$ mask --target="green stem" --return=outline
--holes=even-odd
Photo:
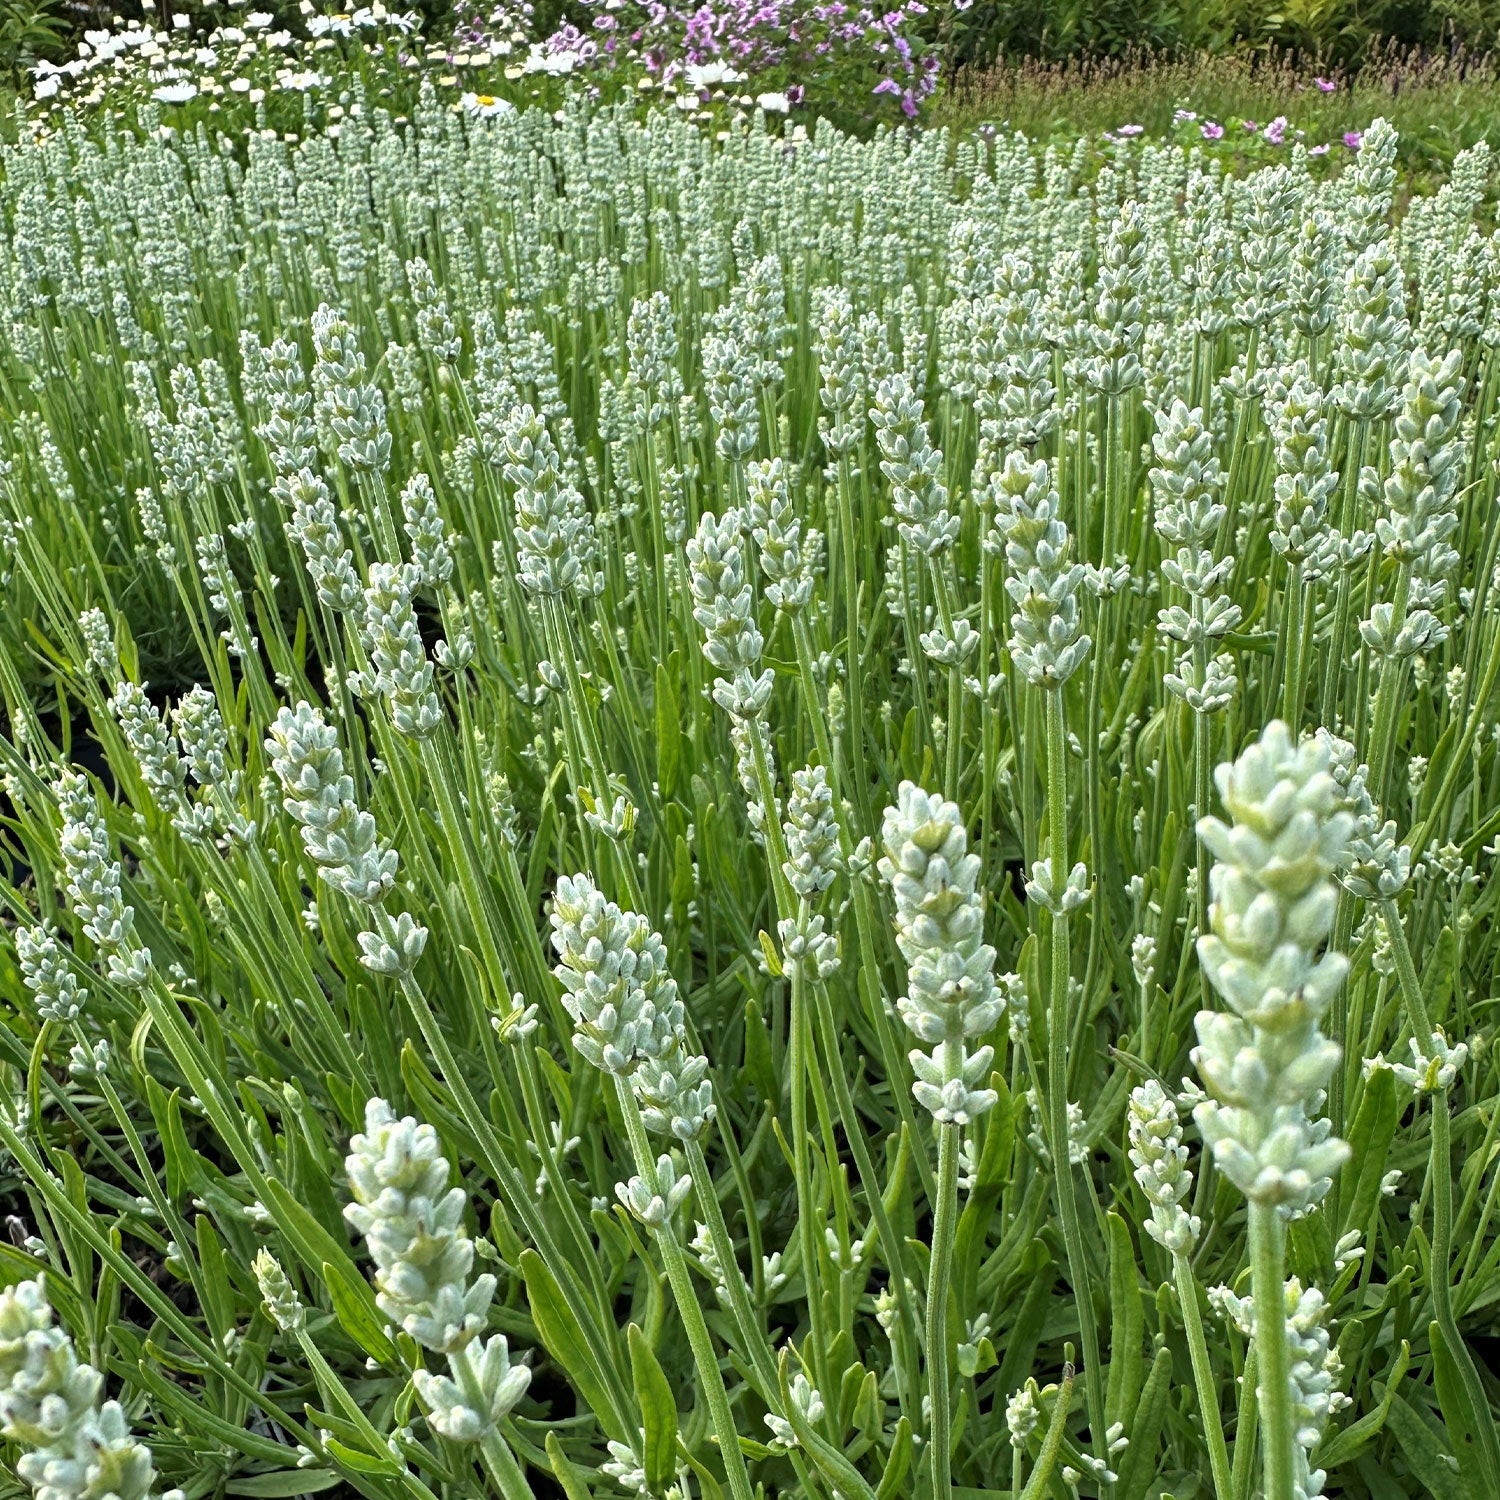
[[[949,1335],[947,1312],[948,1293],[957,1217],[957,1185],[960,1127],[954,1124],[938,1124],[939,1164],[931,1241],[927,1300],[928,1344],[927,1362],[930,1406],[930,1453],[932,1494],[935,1500],[951,1500],[951,1428],[948,1363]]]
[[[1296,735],[1300,732],[1305,691],[1302,674],[1303,655],[1302,646],[1302,567],[1300,561],[1290,565],[1287,582],[1287,595],[1284,602],[1283,619],[1286,623],[1286,654],[1284,666],[1282,717]]]
[[[1275,1204],[1253,1200],[1248,1207],[1255,1345],[1259,1366],[1258,1399],[1262,1435],[1264,1500],[1293,1500],[1298,1449],[1293,1420],[1289,1347],[1285,1315],[1284,1225]]]
[[[848,698],[849,770],[855,802],[862,828],[873,827],[869,790],[863,763],[863,744],[864,722],[861,649],[862,636],[859,619],[858,569],[851,467],[847,451],[839,456],[838,480],[839,530],[843,560],[846,643],[846,671]]]
[[[792,967],[790,991],[790,1041],[788,1061],[790,1073],[790,1117],[798,1214],[798,1239],[802,1258],[815,1379],[820,1390],[829,1390],[828,1343],[823,1308],[816,1216],[822,1219],[818,1206],[814,1203],[806,1097],[808,1057],[804,966],[799,962]]]
[[[1067,1109],[1067,1056],[1070,960],[1067,916],[1058,910],[1051,915],[1051,963],[1048,1034],[1047,1103],[1051,1152],[1069,1274],[1077,1306],[1085,1361],[1084,1373],[1091,1440],[1096,1458],[1107,1459],[1105,1405],[1091,1279],[1079,1223],[1072,1168]],[[1067,835],[1066,724],[1061,688],[1045,692],[1047,772],[1047,811],[1053,888],[1066,879],[1068,870]]]
[[[481,1439],[481,1450],[487,1466],[501,1492],[503,1500],[536,1500],[535,1494],[503,1434],[495,1427]]]
[[[683,1144],[697,1201],[705,1215],[713,1247],[724,1275],[731,1308],[760,1385],[759,1394],[773,1412],[783,1414],[775,1356],[763,1328],[758,1323],[715,1188],[712,1175],[699,1140],[689,1140]],[[804,1493],[814,1500],[821,1500],[822,1488],[795,1449],[787,1455]]]
[[[1054,1405],[1053,1413],[1031,1478],[1018,1500],[1038,1500],[1045,1494],[1061,1449],[1074,1380],[1074,1366],[1069,1362],[1064,1364],[1062,1379]]]
[[[653,1237],[661,1253],[667,1276],[694,1358],[700,1384],[708,1404],[711,1419],[724,1462],[729,1487],[734,1500],[753,1500],[749,1479],[723,1377],[703,1312],[694,1292],[684,1255],[670,1221],[656,1229]],[[616,1076],[617,1093],[638,1172],[644,1176],[654,1173],[654,1163],[640,1110],[627,1080]]]
[[[1182,1311],[1197,1392],[1201,1418],[1208,1449],[1216,1500],[1232,1500],[1232,1483],[1228,1454],[1223,1431],[1217,1394],[1197,1297],[1197,1287],[1187,1255],[1175,1252],[1172,1257],[1175,1282]]]
[[[1385,657],[1379,676],[1374,716],[1367,752],[1371,769],[1370,790],[1378,807],[1385,805],[1388,778],[1394,751],[1395,729],[1407,672],[1407,661],[1403,658]],[[1400,632],[1406,620],[1412,577],[1412,564],[1403,562],[1398,573],[1390,630],[1392,640]]]
[[[915,1374],[917,1339],[915,1318],[908,1292],[903,1244],[890,1221],[839,1051],[837,1025],[825,982],[819,981],[813,984],[813,998],[826,1067],[832,1076],[836,1103],[890,1273],[890,1284],[897,1303],[897,1367],[898,1399],[905,1409],[907,1381]]]

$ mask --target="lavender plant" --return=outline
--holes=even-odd
[[[1374,125],[1342,174],[1291,163],[1236,181],[1205,151],[1120,139],[1108,158],[1018,138],[779,131],[767,106],[708,136],[683,112],[572,97],[557,111],[453,110],[417,69],[386,98],[378,74],[280,135],[69,127],[10,148],[0,189],[0,574],[0,1080],[0,1494],[366,1495],[376,1500],[795,1497],[1453,1497],[1500,1495],[1496,1407],[1500,1082],[1491,1041],[1496,945],[1500,298],[1483,152],[1397,214],[1391,131]]]

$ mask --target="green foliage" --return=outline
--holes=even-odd
[[[40,58],[54,56],[67,35],[67,23],[60,11],[59,0],[0,0],[0,70],[11,84],[20,84],[22,69]]]
[[[1175,55],[1164,53],[1119,59],[1099,58],[1048,64],[1023,62],[961,72],[939,98],[936,117],[956,130],[1003,126],[1040,139],[1096,138],[1125,124],[1140,124],[1149,136],[1196,141],[1202,122],[1211,120],[1226,126],[1224,139],[1204,145],[1235,171],[1288,156],[1291,144],[1328,145],[1335,156],[1344,156],[1343,135],[1363,130],[1376,116],[1391,120],[1400,132],[1398,160],[1405,180],[1429,189],[1447,173],[1456,154],[1482,141],[1500,148],[1500,84],[1493,55],[1433,55],[1391,47],[1355,70],[1302,61],[1282,52]],[[1258,132],[1278,116],[1289,122],[1283,146],[1272,149]],[[1328,94],[1318,88],[1319,75],[1335,86]],[[1197,118],[1183,125],[1177,117],[1184,110]],[[1255,122],[1256,131],[1244,131],[1241,121]]]
[[[1361,62],[1389,44],[1442,50],[1456,44],[1490,48],[1500,40],[1500,23],[1486,0],[1064,0],[1058,5],[1038,6],[1007,0],[985,5],[981,0],[954,22],[955,65],[986,65],[1003,58],[1062,59],[1078,55],[1122,57],[1153,49],[1216,52],[1242,43],[1255,47],[1273,44],[1328,61]]]

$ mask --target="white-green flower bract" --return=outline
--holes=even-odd
[[[1455,499],[1466,448],[1459,431],[1464,385],[1462,352],[1457,349],[1440,359],[1418,349],[1412,353],[1390,444],[1391,469],[1380,490],[1386,513],[1377,517],[1374,532],[1386,555],[1407,572],[1409,598],[1375,603],[1360,630],[1364,641],[1387,658],[1406,657],[1444,642],[1449,631],[1437,614],[1446,596],[1446,577],[1459,560],[1449,540],[1460,524]],[[1366,489],[1374,487],[1374,470],[1367,470]]]
[[[97,1369],[79,1361],[70,1335],[56,1323],[43,1275],[0,1289],[0,1436],[20,1449],[15,1474],[35,1491],[40,1500],[151,1500],[157,1493],[152,1450],[133,1438],[125,1412],[116,1400],[99,1401],[105,1379]],[[171,1490],[161,1500],[180,1500],[181,1491]]]
[[[590,1063],[605,1071],[627,1078],[645,1059],[667,1056],[676,1046],[683,1019],[683,1006],[668,967],[665,946],[645,918],[606,899],[586,874],[560,877],[554,890],[551,918],[552,943],[559,960],[554,971],[564,988],[563,1002],[575,1024],[574,1045]]]
[[[446,300],[437,285],[427,261],[420,257],[415,257],[405,263],[406,275],[417,312],[416,322],[419,342],[437,361],[450,363],[457,360],[462,350],[462,342],[453,323]]]
[[[1176,550],[1162,559],[1162,575],[1189,598],[1188,608],[1175,604],[1159,611],[1158,628],[1163,635],[1184,644],[1174,672],[1166,675],[1165,684],[1197,713],[1210,713],[1226,707],[1238,686],[1232,656],[1209,657],[1205,648],[1238,627],[1243,611],[1221,590],[1232,565],[1231,558],[1216,559],[1210,547],[1227,510],[1221,498],[1225,477],[1201,412],[1176,399],[1168,409],[1157,412],[1153,447],[1159,463],[1148,472],[1156,500],[1155,529]]]
[[[790,1399],[801,1420],[815,1428],[825,1417],[825,1405],[821,1394],[804,1373],[799,1371],[792,1377],[789,1387]],[[799,1446],[799,1439],[791,1422],[784,1417],[771,1412],[762,1419],[771,1432],[773,1441],[779,1447],[789,1450]]]
[[[1328,752],[1329,770],[1342,795],[1343,804],[1352,818],[1345,858],[1338,874],[1350,893],[1369,901],[1395,898],[1404,888],[1410,878],[1411,850],[1399,842],[1395,820],[1383,820],[1368,787],[1368,767],[1358,763],[1354,745],[1322,728],[1316,735]]]
[[[648,1130],[684,1141],[698,1139],[715,1115],[707,1060],[686,1048],[685,1011],[669,967],[664,943],[645,918],[606,900],[586,874],[560,878],[553,897],[552,943],[560,961],[554,971],[564,987],[563,1003],[575,1022],[574,1045],[591,1064],[629,1083]]]
[[[1337,1387],[1344,1365],[1330,1334],[1330,1309],[1324,1294],[1315,1286],[1304,1287],[1296,1276],[1287,1279],[1284,1294],[1294,1435],[1297,1445],[1296,1500],[1316,1500],[1322,1493],[1327,1473],[1310,1468],[1310,1457],[1324,1437],[1330,1418],[1352,1403]],[[1224,1286],[1209,1289],[1209,1300],[1248,1337],[1254,1330],[1254,1298],[1240,1297]]]
[[[1182,1140],[1182,1127],[1177,1104],[1156,1081],[1150,1080],[1132,1090],[1128,1107],[1129,1153],[1135,1177],[1152,1208],[1145,1227],[1150,1236],[1174,1255],[1190,1255],[1198,1239],[1201,1227],[1199,1217],[1181,1207],[1192,1189],[1193,1175],[1187,1165],[1188,1151]]]
[[[623,1489],[634,1495],[647,1496],[649,1491],[646,1473],[636,1452],[627,1444],[611,1439],[607,1444],[610,1460],[600,1465],[600,1472],[612,1479]],[[644,1443],[644,1429],[638,1429],[640,1440]]]
[[[1303,359],[1275,375],[1265,395],[1266,420],[1275,448],[1277,471],[1273,486],[1275,509],[1270,545],[1309,581],[1331,574],[1338,561],[1337,537],[1328,519],[1328,510],[1338,484],[1338,472],[1332,467],[1326,399]]]
[[[837,825],[834,813],[832,789],[828,782],[825,767],[813,766],[792,772],[792,790],[788,802],[784,831],[788,858],[782,869],[794,891],[804,899],[814,899],[832,884],[841,866]]]
[[[736,719],[758,718],[765,710],[775,678],[769,668],[757,674],[764,639],[755,620],[753,589],[744,556],[744,516],[738,508],[732,506],[719,517],[705,511],[696,534],[687,544],[694,617],[705,633],[703,655],[714,666],[729,675],[713,685],[714,700]]]
[[[853,452],[862,437],[867,414],[861,333],[848,290],[840,286],[819,289],[815,325],[818,330],[818,357],[821,376],[820,401],[826,415],[819,422],[828,451],[836,457]]]
[[[1319,1023],[1345,974],[1348,962],[1341,954],[1321,952],[1335,917],[1336,891],[1330,875],[1344,860],[1353,819],[1343,808],[1325,745],[1312,737],[1297,744],[1284,724],[1274,720],[1236,761],[1218,766],[1214,779],[1233,824],[1203,816],[1197,831],[1216,859],[1211,874],[1210,932],[1198,937],[1197,950],[1204,975],[1234,1013],[1200,1012],[1196,1023],[1199,1044],[1191,1054],[1212,1098],[1195,1108],[1195,1119],[1221,1170],[1249,1198],[1299,1212],[1321,1197],[1348,1149],[1308,1113],[1338,1060],[1340,1048],[1320,1033]]]
[[[1293,239],[1289,280],[1290,318],[1293,327],[1306,338],[1313,339],[1325,333],[1331,325],[1335,310],[1333,288],[1336,269],[1335,255],[1337,222],[1331,215],[1316,208],[1304,215]]]
[[[776,609],[792,614],[806,607],[811,600],[823,543],[822,533],[809,527],[805,533],[788,496],[787,466],[779,455],[768,460],[752,461],[746,467],[747,505],[745,514],[758,549],[761,568],[767,580],[765,596]]]
[[[558,451],[545,421],[530,405],[522,404],[506,422],[503,437],[505,455],[504,476],[513,491],[515,511],[514,528],[521,582],[528,591],[549,596],[576,588],[592,588],[596,542],[592,518],[580,493],[564,476]]]
[[[263,1304],[280,1330],[285,1333],[298,1333],[305,1327],[306,1319],[305,1309],[283,1266],[270,1251],[263,1248],[256,1255],[252,1267]]]
[[[1288,243],[1300,194],[1293,172],[1282,164],[1246,176],[1241,189],[1243,233],[1240,242],[1240,264],[1236,269],[1236,315],[1245,326],[1267,328],[1287,309],[1286,294],[1292,267]]]
[[[1042,295],[1036,284],[1035,266],[1022,253],[1004,253],[993,274],[994,295],[981,301],[974,348],[975,407],[990,463],[1013,448],[1034,449],[1058,425],[1057,392],[1053,380],[1053,354],[1046,335]],[[995,317],[992,342],[987,319]]]
[[[1349,189],[1342,205],[1341,226],[1346,243],[1357,254],[1385,235],[1392,206],[1396,175],[1395,168],[1398,139],[1396,130],[1385,118],[1377,117],[1362,134],[1360,147],[1349,175]]]
[[[86,663],[90,671],[107,683],[119,681],[120,665],[113,632],[103,610],[91,607],[80,614],[78,623],[84,646]],[[4,545],[0,544],[0,554]]]
[[[655,291],[648,297],[633,300],[627,323],[626,336],[629,378],[646,399],[645,421],[648,428],[653,428],[665,421],[681,391],[682,381],[677,365],[679,349],[671,300],[664,291]]]
[[[287,535],[301,547],[319,602],[337,614],[358,610],[363,597],[351,550],[345,543],[337,512],[325,481],[310,469],[304,467],[274,481],[273,492],[291,512],[285,523]]]
[[[355,805],[353,778],[345,773],[337,732],[314,706],[302,701],[293,709],[281,708],[265,742],[273,770],[283,786],[283,807],[301,827],[304,847],[326,882],[357,904],[379,906],[394,885],[398,853],[381,841],[373,816]]]
[[[507,1337],[497,1333],[450,1355],[450,1375],[414,1369],[411,1377],[419,1398],[427,1409],[429,1424],[443,1437],[460,1442],[477,1442],[493,1431],[527,1391],[532,1373],[528,1366],[512,1362]]]
[[[318,461],[317,430],[310,416],[313,400],[296,342],[278,337],[264,350],[247,331],[245,346],[247,365],[252,357],[261,377],[260,397],[269,413],[259,432],[269,451],[273,468],[279,479],[314,469]]]
[[[983,1086],[993,1060],[993,1047],[984,1045],[970,1055],[966,1043],[994,1029],[1006,1006],[994,980],[995,950],[983,942],[983,901],[978,889],[981,861],[967,849],[967,835],[957,806],[904,781],[896,805],[886,808],[882,830],[883,855],[878,868],[892,890],[897,945],[908,964],[907,993],[897,1001],[897,1011],[911,1032],[931,1049],[908,1054],[917,1078],[912,1093],[939,1123],[964,1125],[993,1106],[998,1095]]]
[[[1419,1094],[1445,1091],[1453,1085],[1469,1056],[1468,1043],[1450,1044],[1442,1029],[1432,1031],[1425,1045],[1414,1036],[1408,1042],[1412,1061],[1410,1065],[1388,1061],[1380,1054],[1365,1060],[1363,1072],[1367,1075],[1380,1068],[1388,1068],[1400,1083]]]
[[[345,1218],[365,1239],[376,1268],[377,1305],[390,1321],[424,1347],[440,1354],[462,1350],[480,1331],[497,1282],[485,1273],[469,1281],[475,1248],[464,1225],[466,1197],[461,1187],[449,1187],[451,1171],[434,1128],[411,1117],[397,1118],[388,1104],[377,1097],[366,1104],[364,1132],[351,1137],[345,1165],[353,1202],[344,1207]]]
[[[1401,367],[1410,341],[1410,326],[1406,316],[1403,270],[1388,239],[1381,239],[1362,250],[1348,271],[1335,348],[1334,370],[1339,380],[1332,394],[1339,405],[1351,419],[1367,422],[1387,415],[1400,399]]]
[[[1008,1397],[1006,1405],[1006,1422],[1011,1446],[1019,1451],[1025,1448],[1040,1419],[1040,1411],[1037,1400],[1038,1392],[1033,1379]]]
[[[160,713],[147,697],[143,686],[121,680],[116,686],[108,705],[137,761],[142,776],[160,808],[171,816],[179,815],[186,808],[185,787],[187,768],[179,755],[177,743],[165,724]]]
[[[431,482],[426,474],[418,472],[403,487],[400,498],[403,514],[403,528],[411,543],[413,564],[417,570],[420,588],[434,589],[451,579],[454,565],[452,535],[439,507]]]
[[[870,415],[881,457],[880,469],[891,484],[893,508],[901,538],[917,553],[932,558],[953,546],[961,523],[948,507],[948,493],[940,478],[943,454],[931,444],[924,419],[923,403],[904,373],[898,372],[878,382]]]
[[[1138,386],[1143,379],[1140,357],[1143,333],[1141,290],[1146,250],[1145,228],[1139,204],[1128,200],[1110,220],[1100,254],[1091,327],[1087,329],[1093,347],[1080,362],[1079,375],[1089,387],[1108,397],[1116,397]]]
[[[825,768],[816,765],[793,772],[783,829],[787,856],[781,870],[799,903],[797,914],[782,919],[778,924],[782,955],[788,969],[799,964],[815,978],[828,978],[839,968],[838,938],[827,927],[824,915],[811,909],[844,868],[832,795]]]
[[[1005,587],[1013,603],[1009,648],[1016,665],[1033,685],[1059,689],[1083,661],[1092,643],[1083,631],[1080,598],[1085,571],[1083,564],[1069,561],[1071,537],[1061,517],[1059,495],[1051,485],[1048,463],[1014,452],[1008,455],[994,485],[994,531],[1009,568]]]
[[[228,733],[215,694],[198,683],[172,708],[171,719],[185,760],[194,780],[198,783],[197,804],[191,815],[205,832],[212,829],[224,808],[241,794],[243,779],[240,770],[230,768]],[[249,842],[255,835],[257,825],[231,806],[224,814],[234,835]]]
[[[716,447],[721,457],[730,462],[740,462],[755,450],[759,434],[759,411],[755,380],[755,358],[728,330],[706,336],[703,346],[703,363],[709,405],[716,429]]]
[[[54,928],[48,925],[35,927],[20,926],[15,933],[16,950],[23,981],[33,996],[38,1014],[43,1020],[65,1025],[77,1017],[88,999],[88,992],[68,964]]]
[[[389,464],[391,437],[387,424],[384,392],[366,377],[366,361],[347,319],[324,303],[312,314],[311,326],[315,357],[312,383],[317,394],[317,412],[343,465],[355,472],[383,472]]]
[[[63,820],[59,843],[69,899],[86,935],[98,946],[110,980],[128,989],[141,986],[148,980],[152,966],[151,952],[135,935],[135,909],[123,900],[121,864],[111,853],[108,835],[96,799],[83,776],[70,768],[62,772],[54,788]]]
[[[615,1190],[619,1203],[645,1227],[652,1230],[660,1230],[668,1225],[691,1191],[693,1186],[691,1175],[679,1172],[670,1156],[662,1154],[648,1171],[633,1175],[627,1182],[616,1183]]]
[[[436,732],[443,720],[442,708],[433,687],[434,670],[423,643],[411,601],[424,579],[418,566],[374,563],[369,570],[361,630],[374,672],[368,687],[385,697],[393,725],[399,733],[425,739]]]

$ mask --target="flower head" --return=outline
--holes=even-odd
[[[941,1123],[964,1124],[991,1107],[998,1096],[980,1085],[987,1077],[994,1050],[988,1044],[969,1054],[966,1042],[995,1028],[1006,1005],[993,977],[995,950],[983,942],[983,903],[978,888],[981,861],[967,849],[967,836],[957,805],[903,781],[896,804],[886,808],[882,830],[883,855],[878,867],[892,892],[897,945],[908,965],[907,993],[897,1001],[897,1011],[912,1033],[931,1049],[908,1054],[918,1078],[912,1093]]]
[[[451,1171],[434,1128],[409,1117],[398,1118],[384,1100],[376,1098],[366,1105],[364,1132],[352,1137],[345,1165],[353,1200],[343,1211],[351,1226],[364,1236],[376,1266],[377,1305],[393,1323],[427,1349],[448,1354],[465,1347],[480,1331],[497,1282],[488,1274],[468,1280],[475,1250],[463,1223],[467,1199],[462,1187],[449,1187]]]
[[[1319,1023],[1348,967],[1343,955],[1321,952],[1332,925],[1337,896],[1331,873],[1344,861],[1353,822],[1329,769],[1329,747],[1316,738],[1295,742],[1286,726],[1277,720],[1233,762],[1218,766],[1215,779],[1232,823],[1203,816],[1197,832],[1217,860],[1211,873],[1210,932],[1198,937],[1197,951],[1205,976],[1233,1013],[1199,1012],[1193,1060],[1213,1097],[1196,1107],[1195,1118],[1221,1169],[1249,1197],[1298,1211],[1317,1201],[1348,1150],[1306,1112],[1338,1061],[1340,1048],[1320,1033]]]

